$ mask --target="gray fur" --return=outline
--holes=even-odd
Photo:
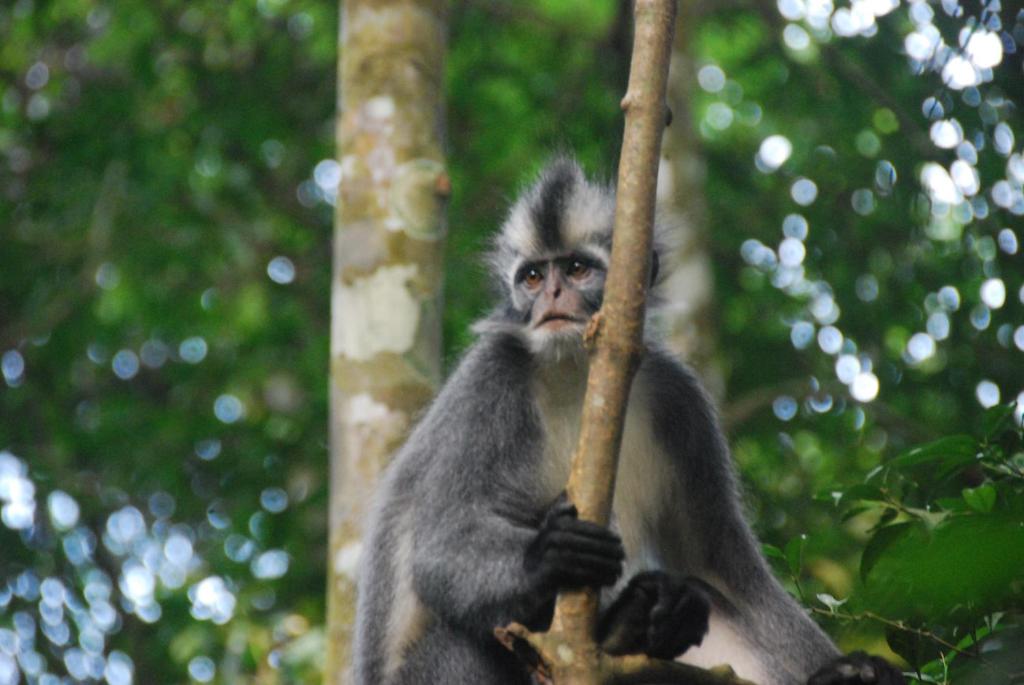
[[[493,639],[492,629],[516,620],[541,629],[549,622],[553,597],[529,585],[523,559],[550,501],[563,489],[585,384],[586,357],[579,353],[538,355],[537,342],[524,332],[522,313],[507,301],[479,327],[479,341],[469,350],[389,468],[376,498],[360,576],[354,663],[356,682],[362,685],[530,683],[524,668]],[[626,576],[643,569],[665,568],[702,579],[712,596],[712,626],[703,644],[686,652],[682,659],[709,666],[709,660],[732,662],[739,672],[766,685],[804,683],[812,672],[837,656],[834,646],[774,579],[742,514],[736,476],[712,406],[690,371],[652,343],[634,381],[624,438],[613,518],[627,552]],[[607,190],[587,183],[575,163],[562,159],[559,173],[547,172],[512,210],[490,260],[509,297],[517,262],[547,252],[552,238],[528,240],[531,215],[560,226],[566,248],[608,243],[613,205]],[[561,179],[557,205],[564,213],[584,212],[589,201],[595,214],[593,230],[567,235],[580,216],[554,217],[534,209],[538,199],[556,197],[543,186],[547,178]],[[608,602],[618,588],[604,591]]]

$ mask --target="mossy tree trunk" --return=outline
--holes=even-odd
[[[324,683],[334,685],[349,681],[357,563],[370,497],[389,458],[406,437],[415,413],[429,401],[439,385],[441,374],[441,312],[444,206],[450,187],[443,156],[444,119],[443,82],[447,3],[442,0],[367,1],[347,0],[341,3],[341,28],[339,42],[337,148],[340,178],[336,203],[332,290],[330,370],[330,540],[328,566],[327,657]]]

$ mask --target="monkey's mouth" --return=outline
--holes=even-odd
[[[547,327],[552,328],[560,328],[583,323],[581,319],[567,314],[555,312],[551,312],[544,315],[541,319],[535,326],[535,328]]]

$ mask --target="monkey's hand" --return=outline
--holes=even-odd
[[[840,657],[817,671],[808,681],[808,685],[904,685],[906,681],[902,673],[882,658],[857,651],[845,656]]]
[[[574,589],[590,586],[600,587],[613,584],[621,574],[624,556],[623,546],[619,537],[606,528],[577,518],[577,510],[562,494],[547,510],[536,536],[526,550],[524,565],[527,573],[542,591],[555,592],[563,588]]]
[[[700,644],[708,629],[710,602],[704,591],[688,578],[660,571],[649,571],[636,574],[598,621],[597,638],[604,651],[613,654],[644,653],[654,658],[672,659],[686,651],[689,647]]]

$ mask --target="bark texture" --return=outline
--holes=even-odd
[[[341,174],[336,205],[332,287],[330,397],[330,539],[328,567],[328,638],[325,684],[347,683],[355,608],[355,576],[369,501],[382,468],[405,438],[416,412],[432,398],[441,378],[441,309],[444,207],[450,188],[443,157],[444,117],[442,86],[447,4],[442,0],[347,0],[341,3],[337,136],[337,155]]]

